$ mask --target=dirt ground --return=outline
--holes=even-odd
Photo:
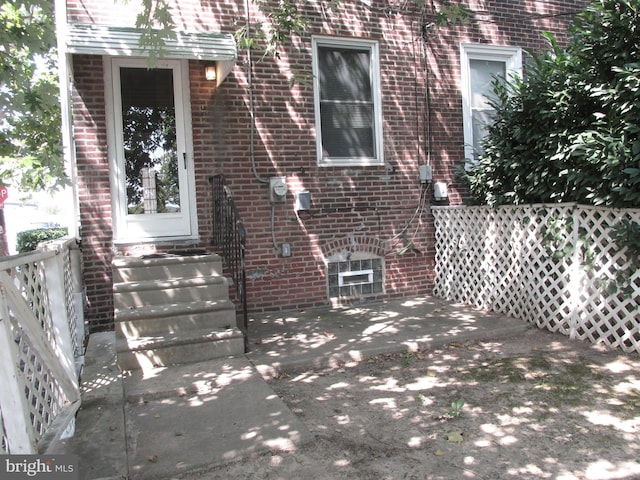
[[[377,356],[361,363],[331,370],[284,374],[271,381],[272,387],[315,436],[315,441],[292,452],[274,452],[220,468],[197,477],[203,480],[228,479],[521,479],[640,479],[640,357],[636,354],[625,354],[567,339],[563,336],[531,329],[525,335],[497,341],[454,343],[438,350]]]

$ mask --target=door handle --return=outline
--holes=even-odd
[[[187,156],[186,152],[183,152],[183,158],[184,168],[186,171],[187,167]]]

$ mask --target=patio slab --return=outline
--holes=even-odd
[[[451,343],[479,339],[494,339],[523,333],[530,326],[522,321],[425,296],[336,308],[320,308],[252,315],[249,327],[250,353],[236,357],[142,371],[136,371],[114,376],[115,356],[113,332],[98,334],[87,352],[88,367],[83,378],[84,402],[78,421],[78,430],[64,453],[79,454],[81,479],[109,478],[152,479],[197,477],[198,473],[232,462],[270,451],[297,449],[314,438],[265,381],[281,373],[338,366],[364,360],[377,354],[425,350]]]
[[[256,315],[250,319],[249,328],[250,353],[246,354],[264,378],[270,378],[284,372],[293,372],[317,368],[336,367],[349,362],[358,362],[378,354],[431,349],[453,342],[463,342],[476,339],[489,339],[519,334],[531,327],[527,323],[507,316],[484,311],[429,296],[423,296],[343,307],[321,308]]]

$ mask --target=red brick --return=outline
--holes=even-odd
[[[519,0],[464,0],[459,3],[475,12],[469,23],[431,28],[422,44],[419,21],[432,22],[436,13],[430,5],[421,10],[415,2],[398,2],[390,16],[388,1],[342,0],[330,22],[324,22],[320,7],[324,2],[301,2],[301,10],[310,20],[306,33],[281,47],[281,64],[269,57],[254,63],[253,78],[255,109],[255,167],[261,177],[286,174],[290,192],[309,188],[316,215],[296,215],[293,209],[294,198],[290,193],[285,204],[276,206],[275,232],[277,241],[292,243],[292,258],[276,258],[273,250],[267,187],[254,178],[249,157],[249,114],[245,52],[240,51],[238,64],[220,88],[203,80],[204,62],[189,61],[197,207],[201,247],[208,248],[212,232],[209,174],[223,173],[231,186],[247,230],[248,303],[252,312],[322,305],[328,303],[323,265],[328,256],[351,247],[351,238],[356,238],[359,251],[376,253],[386,247],[386,297],[426,294],[432,290],[434,259],[434,234],[431,215],[424,211],[418,224],[414,221],[405,233],[422,253],[394,254],[404,244],[402,235],[388,242],[405,228],[419,201],[418,165],[430,159],[435,180],[449,183],[450,202],[462,202],[468,194],[456,179],[456,171],[464,161],[460,88],[459,43],[482,42],[542,49],[545,45],[539,31],[553,31],[561,41],[566,40],[566,26],[572,14],[587,3],[582,0],[558,2]],[[375,39],[380,43],[385,159],[397,169],[388,176],[384,167],[318,167],[316,163],[315,122],[312,87],[288,84],[292,67],[311,74],[311,35],[334,35]],[[126,253],[128,248],[113,248],[111,204],[103,64],[100,56],[74,55],[74,122],[89,321],[93,330],[113,328],[110,262],[115,251]],[[234,32],[245,14],[245,0],[169,1],[179,29]],[[67,0],[69,23],[107,23],[118,20],[114,7],[101,0]],[[262,20],[253,2],[252,21]],[[428,81],[431,111],[427,111],[426,90]]]

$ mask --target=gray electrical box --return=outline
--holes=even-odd
[[[433,175],[432,174],[432,169],[430,165],[422,164],[419,167],[419,174],[420,182],[423,184],[432,182]]]
[[[287,192],[288,191],[287,186],[286,177],[270,177],[269,180],[269,197],[270,203],[281,203],[285,201]]]
[[[295,193],[295,203],[294,208],[295,212],[300,211],[310,210],[311,206],[311,201],[310,192],[306,190],[299,192]]]

